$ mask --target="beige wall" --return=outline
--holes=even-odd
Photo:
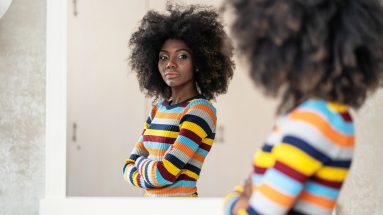
[[[43,196],[44,170],[44,147],[45,81],[45,52],[46,32],[45,27],[46,17],[46,0],[13,0],[9,9],[0,20],[0,215],[23,215],[27,214],[34,215],[38,214],[38,201]]]

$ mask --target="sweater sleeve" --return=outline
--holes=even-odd
[[[144,125],[144,128],[129,157],[125,162],[123,168],[123,179],[132,185],[141,188],[151,188],[151,186],[143,180],[142,176],[139,173],[137,169],[134,165],[138,157],[147,157],[149,153],[148,152],[143,143],[143,134],[144,134],[146,130],[150,125],[156,112],[157,108],[156,106],[153,106],[152,110],[147,119]]]
[[[179,133],[175,141],[172,146],[161,161],[153,161],[143,156],[139,157],[135,163],[135,166],[138,170],[144,181],[154,187],[161,187],[173,184],[181,173],[181,172],[200,147],[201,143],[212,143],[214,138],[216,122],[216,113],[212,106],[204,103],[190,103],[180,121],[179,128]]]
[[[331,123],[331,119],[326,119],[319,114],[308,111],[300,110],[296,110],[289,114],[287,121],[281,128],[281,141],[270,150],[270,154],[274,161],[272,165],[265,172],[260,181],[257,182],[257,185],[250,199],[247,214],[286,214],[294,205],[298,197],[312,199],[312,194],[302,192],[304,186],[308,179],[322,171],[325,174],[333,175],[336,170],[321,168],[332,159],[328,156],[337,152],[339,144],[348,145],[353,145],[353,136],[344,136],[332,128]],[[262,160],[255,160],[255,168],[257,168],[257,163],[262,163]],[[335,200],[333,201],[327,200],[328,204],[335,204]]]

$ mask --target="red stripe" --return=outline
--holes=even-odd
[[[138,187],[141,187],[142,188],[140,179],[139,175],[140,177],[140,174],[137,174],[137,179]]]
[[[260,167],[256,166],[254,166],[254,173],[259,174],[264,174],[266,172],[267,168]]]
[[[326,180],[315,176],[313,179],[316,183],[329,187],[336,189],[341,189],[343,182],[338,182]]]
[[[148,135],[144,135],[143,140],[144,138],[144,141],[158,142],[161,143],[173,144],[176,138],[172,138],[159,136]]]
[[[207,150],[205,151],[210,151],[211,147],[210,145],[203,143],[200,144],[202,145],[198,146],[202,149]]]
[[[181,135],[190,139],[199,145],[201,144],[201,140],[202,140],[197,134],[187,129],[184,128],[180,130],[179,135]]]
[[[158,162],[157,165],[159,171],[162,177],[168,181],[172,182],[176,181],[176,177],[169,172],[167,170],[164,166],[162,162]]]
[[[347,112],[343,112],[345,113],[340,113],[340,114],[345,121],[348,122],[352,122],[352,118],[350,114]]]
[[[301,183],[305,183],[304,182],[309,177],[300,172],[279,161],[276,161],[274,168],[279,171],[292,178]]]

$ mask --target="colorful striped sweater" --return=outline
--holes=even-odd
[[[253,163],[254,167],[252,175],[253,189],[248,208],[241,210],[239,214],[270,214],[274,215],[281,214],[331,214],[343,183],[346,178],[353,157],[354,147],[354,125],[346,106],[319,100],[307,100],[285,115],[280,117],[262,149],[256,152]],[[241,190],[240,189],[227,196],[225,202],[225,213],[230,214],[235,203],[238,199]]]
[[[145,124],[144,129],[129,158],[125,162],[123,170],[123,176],[126,181],[135,186],[146,190],[145,196],[154,197],[197,197],[197,183],[203,163],[212,146],[215,135],[216,121],[216,111],[212,104],[201,96],[197,96],[181,103],[173,105],[166,105],[164,101],[159,101],[153,108]]]

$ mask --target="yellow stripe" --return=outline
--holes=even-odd
[[[180,169],[179,169],[169,161],[168,160],[164,160],[163,162],[164,166],[172,175],[177,176],[180,171]]]
[[[254,165],[261,167],[266,168],[273,166],[275,162],[275,160],[271,153],[260,151],[262,150],[257,150],[254,156],[254,160],[253,161]]]
[[[187,129],[195,133],[200,137],[203,139],[204,138],[208,135],[207,134],[199,125],[192,122],[186,121],[182,123],[181,128]]]
[[[311,157],[301,150],[291,145],[286,144],[282,143],[274,147],[272,154],[277,158],[275,159],[279,160],[284,163],[296,170],[308,176],[312,175],[316,170],[320,168],[321,164],[321,163]]]
[[[133,182],[135,186],[139,187],[137,179],[138,171],[136,171],[134,172],[132,178],[133,176]]]
[[[160,130],[147,129],[145,132],[145,136],[146,135],[161,136],[164,137],[177,138],[177,137],[179,133],[179,132],[168,131]]]
[[[239,196],[239,193],[238,192],[234,192],[229,194],[225,197],[224,201],[224,205],[228,205],[227,204],[229,201],[230,200],[234,198]]]
[[[248,215],[247,211],[244,209],[239,209],[237,214],[240,215]]]
[[[343,168],[333,167],[324,167],[317,171],[316,175],[321,178],[334,181],[344,181],[348,173],[348,170]]]
[[[197,180],[199,179],[199,176],[195,173],[189,170],[182,170],[182,174],[188,175],[190,177]]]
[[[331,102],[329,102],[328,105],[329,109],[330,109],[336,112],[346,112],[347,110],[347,106],[342,104]]]
[[[206,144],[211,146],[213,144],[214,140],[209,138],[206,138],[201,141]]]

